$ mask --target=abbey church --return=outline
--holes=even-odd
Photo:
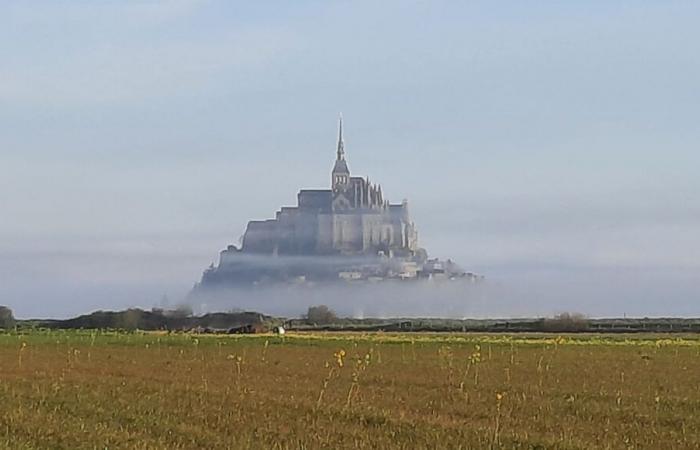
[[[339,125],[336,159],[331,174],[331,189],[301,190],[298,194],[298,205],[294,207],[284,207],[276,213],[275,219],[249,222],[243,238],[242,251],[261,254],[296,255],[326,255],[330,254],[353,255],[380,255],[406,257],[414,254],[417,249],[417,234],[414,223],[410,219],[406,200],[400,204],[391,204],[384,198],[381,186],[373,184],[366,178],[351,175],[345,153],[341,117]]]
[[[408,203],[393,204],[387,201],[380,186],[372,183],[369,179],[352,175],[346,157],[341,117],[335,160],[330,176],[330,189],[305,189],[298,193],[296,206],[281,208],[273,219],[249,221],[240,246],[230,245],[221,252],[218,265],[212,264],[205,272],[192,293],[198,293],[209,289],[284,282],[298,283],[324,281],[366,281],[446,278],[450,279],[471,277],[450,260],[428,259],[426,251],[418,247],[417,230],[409,215]]]

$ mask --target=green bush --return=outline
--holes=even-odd
[[[588,319],[585,315],[578,313],[570,313],[566,312],[557,315],[552,318],[545,319],[543,323],[543,327],[545,331],[556,332],[575,332],[586,331],[589,327],[589,323]]]
[[[311,324],[329,324],[333,323],[337,321],[337,317],[335,313],[328,306],[324,305],[319,305],[317,306],[310,306],[307,311],[306,318],[307,322]]]
[[[0,306],[0,328],[9,329],[15,327],[16,323],[11,309],[5,306]]]

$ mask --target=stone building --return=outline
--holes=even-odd
[[[385,198],[381,187],[370,182],[369,178],[352,176],[346,157],[341,119],[335,160],[331,173],[329,189],[305,189],[298,193],[296,206],[280,208],[273,219],[249,222],[239,247],[231,245],[221,252],[218,265],[212,264],[203,274],[202,279],[192,291],[194,295],[213,289],[283,282],[297,284],[331,281],[340,281],[353,283],[383,280],[409,280],[441,278],[453,279],[471,276],[449,260],[445,263],[435,259],[428,259],[427,252],[418,246],[416,228],[409,215],[407,201],[392,205]]]
[[[351,175],[346,158],[341,117],[339,124],[339,132],[335,162],[331,174],[331,189],[306,189],[298,192],[298,206],[281,208],[274,219],[249,222],[243,238],[241,251],[245,253],[279,255],[354,255],[400,257],[412,257],[418,249],[416,227],[410,219],[407,202],[392,205],[384,197],[381,186],[371,183],[369,179]]]

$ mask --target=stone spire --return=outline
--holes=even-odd
[[[342,114],[339,119],[339,132],[337,148],[337,158],[332,172],[331,185],[333,190],[344,189],[349,185],[350,177],[350,173],[345,157],[344,144],[342,130]]]
[[[345,154],[343,137],[343,133],[342,112],[339,116],[339,133],[337,147],[337,160],[344,160],[345,158]]]

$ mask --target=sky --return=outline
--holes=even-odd
[[[93,310],[154,306],[166,294],[172,303],[182,298],[226,245],[238,242],[248,220],[270,218],[281,205],[294,205],[298,188],[327,188],[335,152],[338,113],[343,112],[346,150],[351,171],[381,183],[386,196],[396,203],[407,197],[422,245],[435,257],[451,258],[500,287],[496,294],[463,314],[506,317],[576,311],[595,316],[700,316],[700,126],[700,3],[691,1],[539,2],[505,1],[282,1],[248,2],[195,0],[77,1],[0,2],[0,304],[8,304],[18,317],[64,317]]]

